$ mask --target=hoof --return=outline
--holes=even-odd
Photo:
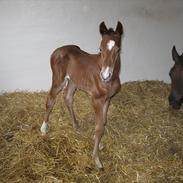
[[[100,143],[99,145],[99,149],[100,151],[104,149],[105,148],[104,144]]]
[[[46,135],[46,134],[48,131],[48,124],[44,121],[40,129],[42,135]]]
[[[95,162],[96,165],[99,170],[104,170],[103,166],[100,160],[99,161],[99,157],[95,157],[97,158],[94,158]]]
[[[76,133],[80,134],[81,131],[80,130],[79,125],[73,125],[73,127],[76,132]]]

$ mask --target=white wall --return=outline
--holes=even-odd
[[[50,55],[54,49],[65,44],[76,44],[86,51],[93,53],[98,52],[100,37],[98,30],[99,23],[104,20],[108,26],[115,27],[118,20],[122,22],[124,26],[124,37],[122,43],[122,67],[120,76],[122,83],[126,81],[136,80],[155,79],[162,80],[169,82],[168,72],[173,63],[171,57],[171,49],[174,43],[179,52],[183,52],[183,0],[101,0],[28,0],[0,0],[0,91],[29,90],[49,90],[51,82],[51,72],[49,62]]]

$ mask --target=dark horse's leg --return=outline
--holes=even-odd
[[[78,130],[78,123],[75,116],[73,109],[73,97],[76,90],[76,87],[74,83],[70,80],[66,89],[66,93],[65,98],[66,105],[71,116],[72,124],[74,129],[77,130]]]
[[[96,121],[95,134],[94,138],[94,142],[93,157],[98,168],[102,169],[103,167],[103,166],[100,160],[99,155],[99,147],[101,139],[104,133],[105,125],[106,121],[106,117],[109,103],[109,101],[104,99],[103,98],[99,99],[92,98],[92,102],[95,113]]]

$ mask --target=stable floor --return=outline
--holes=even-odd
[[[183,108],[178,111],[173,110],[168,106],[169,85],[158,81],[145,81],[141,82],[131,82],[123,84],[120,92],[112,99],[108,113],[108,121],[103,139],[105,147],[101,152],[100,155],[104,165],[104,171],[99,171],[96,167],[91,157],[93,147],[94,121],[94,113],[90,104],[90,98],[84,93],[79,91],[75,94],[74,107],[75,112],[80,125],[80,135],[72,129],[70,117],[65,105],[62,92],[58,97],[56,104],[50,118],[50,130],[47,136],[42,136],[39,130],[42,123],[45,109],[46,92],[39,92],[35,93],[23,92],[5,93],[0,96],[0,182],[23,183],[30,182],[43,183],[148,183],[179,183],[183,182]]]

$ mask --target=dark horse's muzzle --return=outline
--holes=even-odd
[[[183,101],[183,96],[180,100],[176,100],[176,98],[172,93],[170,94],[168,100],[169,98],[169,105],[172,106],[173,109],[179,110]]]

